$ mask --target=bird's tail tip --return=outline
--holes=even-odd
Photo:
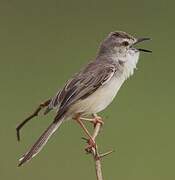
[[[29,161],[40,152],[45,145],[52,135],[58,128],[62,123],[64,119],[65,118],[62,118],[55,122],[55,121],[52,123],[50,125],[43,133],[35,143],[30,149],[30,150],[25,153],[19,160],[19,162],[18,167],[22,166],[25,163]]]
[[[28,162],[28,161],[32,158],[28,159],[26,157],[28,153],[28,152],[24,154],[18,161],[18,163],[17,167],[20,167],[24,165],[24,163]]]

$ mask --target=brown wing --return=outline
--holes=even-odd
[[[110,80],[113,76],[116,70],[116,66],[115,65],[107,64],[97,64],[91,63],[83,70],[78,74],[74,76],[71,80],[68,81],[63,89],[57,94],[52,101],[52,105],[56,105],[60,108],[59,109],[58,113],[65,111],[72,104],[81,99],[85,98],[94,92],[101,86],[103,85]]]

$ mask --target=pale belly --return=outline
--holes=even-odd
[[[101,87],[91,95],[85,99],[80,101],[79,101],[70,107],[69,112],[70,114],[79,113],[88,114],[97,113],[103,110],[111,103],[124,81],[124,79],[120,79],[116,77],[113,77],[111,80]]]

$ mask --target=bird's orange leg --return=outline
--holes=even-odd
[[[88,146],[85,148],[86,152],[90,152],[93,146],[93,148],[96,148],[96,144],[91,135],[83,123],[81,119],[80,114],[77,114],[73,119],[78,123],[88,137],[90,139],[87,139]]]

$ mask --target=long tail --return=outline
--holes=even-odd
[[[43,133],[36,142],[30,149],[30,150],[23,155],[19,160],[19,162],[18,166],[20,166],[29,161],[40,152],[49,139],[52,135],[59,127],[62,123],[64,119],[63,116],[62,118],[56,121],[53,121],[50,125]]]

